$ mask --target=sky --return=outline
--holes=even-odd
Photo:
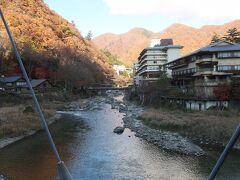
[[[220,0],[43,0],[52,9],[66,19],[74,22],[81,33],[84,36],[91,30],[93,37],[109,32],[117,34],[126,32],[135,27],[140,27],[145,28],[154,32],[160,32],[169,26],[174,23],[179,23],[189,25],[198,28],[204,25],[215,24],[213,25],[221,24],[232,21],[236,19],[240,19],[240,13],[239,9],[240,5],[240,0],[230,0],[226,1]]]

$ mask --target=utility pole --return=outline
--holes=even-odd
[[[24,78],[30,90],[34,103],[36,109],[38,113],[39,118],[46,133],[50,144],[56,158],[57,162],[57,167],[59,175],[60,180],[71,180],[73,179],[70,173],[64,163],[61,159],[58,152],[52,137],[45,119],[44,115],[40,106],[38,100],[34,91],[32,87],[31,83],[27,74],[21,58],[17,48],[16,44],[8,27],[7,23],[5,19],[2,11],[0,7],[0,15],[4,24],[6,30],[13,48],[15,54],[17,59]]]

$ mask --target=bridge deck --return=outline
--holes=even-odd
[[[89,87],[86,89],[91,90],[125,90],[130,88],[128,87]]]

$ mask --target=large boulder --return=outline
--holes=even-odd
[[[127,106],[125,104],[121,103],[119,106],[119,111],[121,112],[127,110]]]
[[[123,133],[125,128],[123,127],[119,127],[121,126],[117,127],[112,131],[117,134],[122,134]]]

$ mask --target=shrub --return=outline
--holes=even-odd
[[[33,110],[32,106],[26,106],[24,110],[23,109],[23,113],[34,113],[34,108]]]

